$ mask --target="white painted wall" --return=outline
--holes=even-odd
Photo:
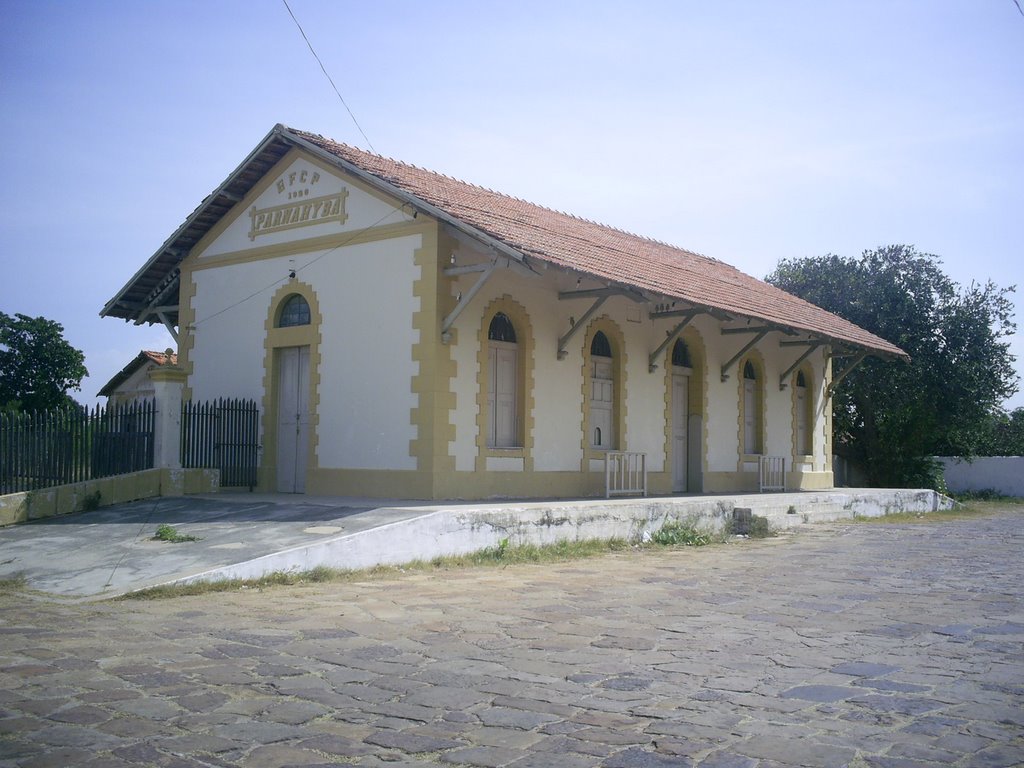
[[[582,353],[582,329],[569,341],[565,360],[557,360],[558,340],[569,329],[568,316],[581,316],[580,302],[558,302],[556,287],[549,282],[538,291],[533,303],[529,306],[535,334],[535,436],[534,457],[536,471],[555,471],[578,472],[580,468],[582,432],[583,385],[580,377],[583,362]]]
[[[580,442],[582,391],[579,375],[582,363],[579,353],[572,348],[567,360],[557,361],[558,315],[557,290],[546,280],[525,276],[506,270],[497,270],[455,323],[457,341],[450,348],[457,367],[456,379],[453,383],[456,400],[456,410],[452,417],[455,427],[455,438],[450,444],[458,471],[474,470],[477,447],[478,339],[483,310],[495,299],[507,294],[524,307],[530,318],[534,344],[533,368],[534,390],[534,470],[539,471],[578,471],[581,453]],[[453,295],[470,289],[479,276],[472,274],[461,277],[453,285]],[[465,249],[460,256],[460,261],[470,259]],[[572,371],[572,383],[565,379],[566,371]]]
[[[412,359],[412,348],[420,335],[413,327],[413,314],[419,310],[420,299],[413,296],[413,282],[419,278],[419,268],[414,265],[414,251],[422,245],[421,235],[347,247],[302,273],[316,287],[322,316],[319,463],[320,468],[379,469],[416,469],[415,459],[409,455],[409,442],[417,435],[410,413],[419,400],[412,394],[412,379],[418,372],[418,363]]]
[[[418,401],[411,391],[411,379],[419,370],[410,352],[419,335],[413,328],[413,313],[419,310],[419,299],[412,294],[413,283],[419,276],[412,252],[421,246],[422,237],[418,235],[303,254],[307,267],[301,270],[298,278],[315,288],[321,313],[320,422],[317,430],[319,468],[415,469],[415,461],[409,454],[409,442],[416,435],[409,413]],[[292,263],[286,255],[280,257],[198,270],[193,273],[197,289],[193,303],[196,319],[190,383],[195,397],[202,399],[221,396],[263,398],[264,334],[272,296],[286,279]]]
[[[978,457],[971,462],[953,457],[937,457],[943,465],[945,481],[950,491],[956,492],[994,490],[1007,496],[1024,497],[1024,457]]]
[[[194,311],[192,329],[193,347],[189,354],[192,372],[188,381],[194,399],[205,400],[217,397],[251,398],[261,402],[264,395],[263,382],[264,335],[269,303],[275,290],[287,277],[288,259],[273,259],[212,269],[198,270],[193,273],[196,291],[191,303]]]
[[[123,382],[117,387],[113,394],[108,397],[108,402],[121,404],[146,399],[153,398],[155,393],[153,382],[149,379],[149,372],[158,367],[156,363],[147,363],[134,372]]]
[[[664,359],[654,373],[649,370],[649,353],[661,342],[655,331],[655,323],[649,319],[646,307],[642,309],[630,302],[623,305],[613,306],[610,314],[618,323],[625,336],[627,359],[626,411],[627,415],[627,449],[632,452],[643,452],[647,454],[647,467],[649,472],[661,472],[665,470],[665,407],[666,387],[664,369]]]
[[[735,336],[722,336],[718,322],[707,316],[700,316],[692,323],[701,333],[707,355],[707,389],[708,411],[706,417],[707,449],[708,457],[706,470],[710,472],[733,472],[737,469],[739,424],[740,380],[742,373],[735,364],[726,382],[721,381],[721,368],[746,342]]]

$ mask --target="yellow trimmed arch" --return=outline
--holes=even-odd
[[[310,284],[292,279],[276,291],[269,302],[265,325],[263,397],[263,431],[264,439],[262,485],[265,489],[277,489],[277,475],[278,375],[278,362],[279,350],[288,347],[308,346],[310,350],[310,379],[309,386],[310,420],[309,424],[310,436],[306,465],[308,474],[316,468],[317,447],[319,432],[320,408],[321,332],[322,316],[316,292]],[[310,320],[308,324],[280,327],[281,314],[289,299],[295,295],[301,296],[309,306]]]
[[[531,321],[525,307],[507,294],[492,300],[484,310],[478,331],[477,356],[478,383],[477,392],[477,472],[485,469],[487,456],[519,456],[524,458],[524,471],[532,471],[532,452],[534,437],[534,339]],[[492,322],[500,312],[510,320],[516,335],[516,408],[517,414],[516,437],[517,446],[508,448],[489,447],[489,416],[488,395],[490,386],[488,357],[489,345],[488,333]]]
[[[688,415],[700,415],[702,427],[699,438],[701,467],[702,476],[706,469],[706,446],[707,442],[706,425],[707,402],[706,373],[707,369],[705,344],[699,330],[688,326],[676,339],[686,345],[690,360],[690,367],[688,393]],[[665,463],[666,471],[670,473],[673,465],[672,456],[673,435],[672,390],[672,380],[673,370],[672,357],[675,341],[666,351],[664,369],[665,407],[664,411]],[[688,485],[693,486],[696,482],[696,478],[688,478]]]
[[[612,417],[615,428],[614,443],[609,449],[623,451],[627,450],[626,411],[627,356],[624,334],[616,323],[607,316],[602,316],[593,320],[587,328],[583,338],[582,357],[583,361],[581,370],[583,402],[582,409],[582,426],[581,445],[583,452],[583,471],[589,471],[589,460],[603,458],[605,451],[593,448],[591,444],[591,380],[592,359],[591,350],[594,339],[598,332],[602,332],[608,340],[611,351],[613,392]]]
[[[792,447],[794,460],[798,457],[812,456],[814,452],[814,446],[813,442],[814,430],[815,401],[814,397],[815,387],[813,368],[809,362],[804,362],[792,375],[791,385],[792,395]]]
[[[766,435],[765,390],[766,380],[764,359],[756,349],[751,351],[739,362],[737,370],[739,411],[738,430],[738,447],[740,470],[745,456],[759,455],[765,453]],[[749,381],[753,381],[753,397],[746,396]],[[754,413],[748,413],[749,408],[753,408]],[[749,421],[750,429],[746,428]]]

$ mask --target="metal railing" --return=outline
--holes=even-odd
[[[785,458],[777,456],[759,456],[759,492],[772,491],[785,491]]]
[[[209,402],[183,402],[182,407],[181,460],[184,468],[216,468],[220,470],[220,486],[225,487],[254,487],[257,483],[260,412],[255,400],[217,399]]]
[[[154,427],[156,408],[152,401],[146,400],[128,404],[94,408],[74,407],[37,412],[0,414],[0,494],[35,490],[152,468],[154,455]]]
[[[637,452],[606,451],[605,456],[605,482],[606,498],[616,495],[632,495],[636,494],[647,495],[647,479],[646,454]]]

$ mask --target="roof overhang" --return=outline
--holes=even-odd
[[[426,200],[330,151],[282,124],[277,124],[216,190],[206,197],[193,212],[101,310],[100,317],[117,317],[140,324],[162,322],[172,334],[178,324],[179,282],[179,265],[201,239],[236,205],[243,200],[258,182],[293,148],[298,148],[328,165],[333,166],[409,206],[413,212],[422,212],[447,225],[455,233],[481,243],[488,251],[532,272],[537,261],[594,279],[606,286],[606,293],[628,296],[633,301],[648,302],[653,308],[651,318],[659,316],[657,306],[680,299],[693,308],[723,321],[734,319],[755,319],[786,335],[807,334],[834,348],[861,351],[885,359],[910,359],[892,344],[893,351],[833,338],[812,329],[774,322],[700,303],[684,297],[652,292],[643,286],[609,280],[605,277],[551,262],[542,255],[522,250],[456,217]]]
[[[326,163],[355,176],[365,183],[396,198],[416,211],[421,211],[445,223],[459,232],[529,269],[529,260],[524,253],[454,217],[450,214],[309,141],[282,124],[278,124],[216,190],[210,194],[101,310],[100,317],[115,317],[133,321],[137,324],[163,322],[167,325],[178,325],[178,266],[196,244],[294,147],[298,147]]]

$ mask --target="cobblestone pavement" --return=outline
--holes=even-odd
[[[255,590],[151,602],[134,601],[81,605],[25,593],[0,595],[0,766],[158,766],[165,768],[361,765],[645,768],[649,767],[768,768],[775,766],[1007,766],[1024,764],[1024,537],[1020,507],[988,516],[940,523],[818,525],[795,535],[695,549],[630,552],[564,564],[409,574],[397,579]]]

